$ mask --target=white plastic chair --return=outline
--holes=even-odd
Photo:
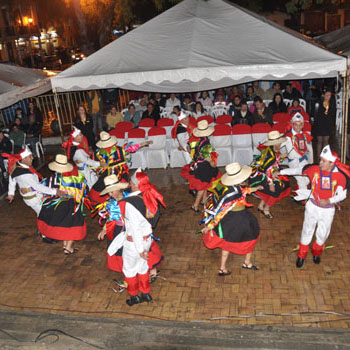
[[[171,146],[169,154],[170,158],[170,166],[171,168],[182,167],[190,162],[191,160],[189,153],[187,153],[178,149],[179,145],[177,139],[172,139],[171,142]]]
[[[211,138],[211,142],[215,150],[218,154],[217,166],[224,166],[228,164],[232,163],[232,150],[231,131],[231,127],[226,125],[216,125],[215,130]]]
[[[237,124],[232,129],[232,136],[233,158],[233,162],[237,162],[242,165],[248,165],[252,162],[253,158],[252,141],[251,127],[248,125]]]
[[[212,107],[211,115],[216,119],[219,115],[226,115],[228,113],[229,107],[224,104],[217,104]]]
[[[306,112],[306,103],[305,99],[301,99],[300,97],[299,102],[299,103],[304,109]]]
[[[148,140],[154,142],[150,144],[146,156],[147,160],[148,168],[162,168],[166,169],[168,164],[168,159],[166,149],[166,131],[162,128],[154,127],[149,130],[148,136]]]

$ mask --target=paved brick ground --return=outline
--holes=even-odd
[[[255,272],[241,269],[242,257],[231,255],[228,264],[233,274],[224,278],[217,276],[221,250],[212,251],[205,248],[199,235],[195,233],[198,228],[198,216],[189,210],[192,200],[179,174],[179,170],[153,170],[148,172],[165,197],[168,209],[164,209],[155,234],[162,239],[160,245],[166,260],[160,269],[163,279],[158,279],[152,287],[153,303],[129,307],[125,304],[126,294],[114,294],[112,278],[121,277],[106,268],[105,251],[106,243],[96,240],[99,229],[97,221],[87,218],[88,234],[86,240],[77,244],[81,251],[75,256],[65,256],[60,245],[43,244],[36,234],[35,215],[18,196],[11,206],[4,201],[0,202],[0,253],[2,265],[0,272],[0,309],[30,310],[52,313],[62,313],[110,317],[153,318],[182,321],[189,321],[226,316],[312,312],[320,311],[349,313],[349,316],[322,315],[318,314],[262,318],[246,318],[212,321],[217,323],[236,324],[264,324],[348,328],[350,324],[350,302],[348,285],[350,265],[348,259],[350,247],[349,236],[349,199],[344,203],[341,211],[337,211],[331,235],[327,243],[336,247],[325,251],[320,265],[314,265],[310,255],[302,270],[295,269],[295,253],[289,254],[298,242],[303,218],[303,208],[292,203],[288,198],[272,209],[275,219],[267,220],[256,212],[261,228],[261,238],[255,250],[254,259],[261,269]],[[257,199],[250,197],[249,201],[257,205]]]

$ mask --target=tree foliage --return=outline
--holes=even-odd
[[[317,9],[331,7],[331,8],[339,4],[340,0],[291,0],[286,3],[286,9],[288,13],[294,14],[299,13],[307,9],[313,8]]]

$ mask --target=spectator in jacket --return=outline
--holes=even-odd
[[[278,113],[286,113],[287,111],[287,107],[283,101],[283,98],[281,94],[280,93],[276,93],[273,98],[273,100],[269,105],[268,107],[271,109],[273,114]]]
[[[186,96],[185,94],[184,100],[182,105],[182,109],[189,112],[193,112],[194,110],[194,102],[192,101],[191,96],[187,94]]]
[[[259,86],[259,81],[254,81],[253,84],[254,91],[255,95],[261,97],[261,99],[264,99],[265,97],[265,91],[260,87]]]
[[[9,135],[10,137],[10,139],[14,141],[14,153],[19,153],[23,147],[25,140],[25,135],[24,131],[20,129],[17,123],[15,123],[12,127]],[[17,117],[16,119],[18,119],[20,123],[20,121]]]
[[[240,104],[241,105],[241,109],[237,111],[238,112],[234,114],[233,117],[231,124],[232,126],[238,124],[246,124],[252,126],[253,124],[253,117],[252,113],[248,110],[248,106],[246,101],[244,100],[242,100]]]
[[[31,117],[32,116],[34,116],[35,120],[35,122],[41,125],[42,127],[43,123],[43,118],[42,114],[40,110],[36,105],[36,104],[35,100],[33,100],[29,102],[29,108],[27,114],[27,116],[28,124]]]
[[[159,119],[160,119],[160,115],[156,111],[153,104],[152,103],[148,103],[147,105],[147,109],[142,115],[142,119],[149,118],[153,119],[155,122],[156,124]]]
[[[28,116],[24,114],[22,108],[18,107],[16,110],[15,118],[19,118],[21,122],[22,127],[23,126],[28,124],[29,122]]]
[[[254,99],[256,95],[254,89],[255,88],[251,85],[249,85],[246,90],[245,99],[247,101],[254,101]]]
[[[125,113],[124,117],[124,121],[129,121],[131,122],[137,127],[141,119],[141,115],[139,111],[136,111],[135,105],[133,104],[129,104],[128,109]]]
[[[95,138],[93,120],[91,116],[87,113],[85,107],[81,104],[78,109],[77,116],[75,120],[74,126],[76,126],[82,133],[87,139],[90,148],[93,149],[95,148]]]
[[[283,93],[283,98],[291,100],[298,99],[302,98],[302,96],[300,92],[295,88],[294,89],[290,83],[288,83],[285,88],[285,90]]]
[[[253,113],[253,122],[254,124],[259,123],[267,123],[271,125],[272,126],[273,125],[272,110],[265,106],[262,100],[259,96],[256,96],[254,100],[255,109]]]
[[[282,95],[281,87],[279,82],[274,82],[272,86],[273,87],[269,89],[265,92],[264,97],[265,100],[272,100],[275,94],[278,93]]]

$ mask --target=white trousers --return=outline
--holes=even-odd
[[[89,189],[91,189],[96,182],[97,182],[98,178],[95,172],[90,169],[89,169],[87,165],[86,164],[83,170],[80,170],[79,168],[79,172],[83,174],[87,182]]]
[[[37,194],[34,198],[27,200],[23,197],[24,202],[27,206],[31,207],[36,213],[38,217],[42,207],[42,196],[39,194]]]
[[[307,189],[307,187],[309,183],[310,182],[308,177],[306,176],[295,176],[299,189]],[[292,169],[299,168],[301,173],[303,167],[309,164],[307,160],[304,160],[301,162],[300,163],[298,159],[296,159],[288,163],[289,168],[294,168]]]
[[[335,208],[321,208],[315,205],[309,200],[306,204],[305,209],[304,219],[300,242],[304,245],[309,245],[313,237],[316,228],[316,242],[320,247],[325,243],[330,233],[331,228],[335,212]]]
[[[123,247],[123,251],[122,255],[123,259],[123,272],[126,277],[130,278],[134,277],[138,274],[146,274],[149,269],[148,265],[147,260],[143,259],[138,252],[135,247],[134,242],[130,242],[125,240]],[[149,251],[152,240],[150,236],[148,239],[144,241],[144,250]]]

